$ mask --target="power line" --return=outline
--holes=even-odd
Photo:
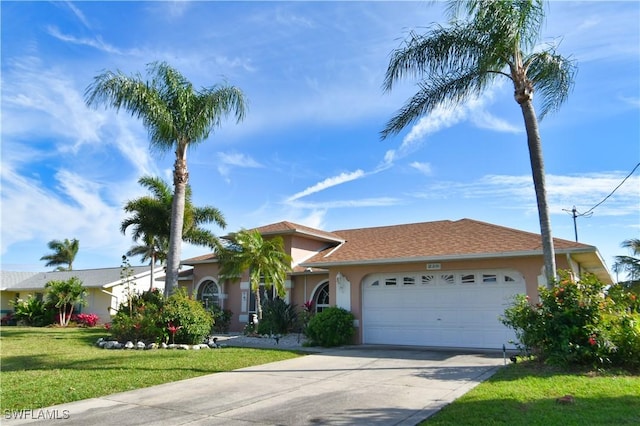
[[[636,170],[640,167],[640,163],[638,163],[633,169],[622,181],[614,190],[601,201],[595,205],[590,209],[579,215],[582,216],[586,215],[590,213],[596,208],[603,203],[617,191]]]
[[[576,217],[591,217],[593,210],[602,204],[616,192],[636,170],[640,167],[640,163],[638,163],[628,175],[623,179],[621,183],[614,188],[612,192],[605,197],[605,198],[585,212],[580,214],[574,205],[571,210],[564,209],[562,210],[572,214],[574,225],[575,241],[578,242],[578,237]]]

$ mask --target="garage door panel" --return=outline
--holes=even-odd
[[[516,339],[512,331],[508,329],[499,321],[499,317],[510,304],[514,295],[525,292],[525,282],[516,271],[490,271],[498,279],[489,283],[481,282],[461,284],[461,275],[483,277],[482,272],[472,271],[468,273],[458,272],[443,272],[441,276],[456,276],[453,280],[434,280],[424,285],[418,277],[413,285],[380,286],[374,287],[366,285],[376,278],[381,281],[381,276],[375,276],[363,285],[363,343],[483,348],[501,348],[503,344],[512,347],[508,342]],[[403,283],[403,275],[416,273],[397,274],[396,279],[398,283]],[[509,282],[500,281],[507,273],[510,278]],[[515,282],[512,277],[519,277]]]

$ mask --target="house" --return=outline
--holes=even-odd
[[[316,311],[335,305],[351,311],[355,317],[356,343],[468,348],[512,348],[515,337],[498,319],[516,294],[527,294],[535,301],[538,287],[545,284],[543,261],[540,235],[469,219],[462,219],[343,230],[328,232],[284,221],[256,228],[264,237],[283,236],[286,251],[293,259],[293,269],[286,282],[287,293],[284,300],[300,307],[306,300],[312,300]],[[234,313],[230,329],[240,332],[256,308],[246,272],[238,283],[218,280],[219,265],[213,253],[185,260],[181,264],[193,266],[189,276],[183,276],[179,284],[206,305],[215,304]],[[611,284],[612,278],[595,246],[554,238],[557,268],[570,270],[577,276],[584,272],[595,273],[604,283]]]
[[[132,267],[131,275],[128,284],[121,276],[122,271],[120,267],[112,268],[81,270],[41,272],[22,272],[2,271],[0,287],[0,308],[2,316],[13,311],[10,301],[18,299],[25,299],[30,295],[37,298],[44,298],[46,283],[53,280],[67,280],[74,276],[78,277],[87,291],[86,300],[87,304],[74,313],[96,313],[99,317],[101,323],[109,322],[111,316],[126,299],[129,290],[140,292],[149,289],[151,285],[150,276],[151,271],[149,266]],[[155,278],[163,278],[165,274],[163,267],[157,267],[154,272],[154,287],[164,289],[164,281],[157,281]]]

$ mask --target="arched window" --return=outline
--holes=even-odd
[[[316,313],[322,312],[322,310],[330,306],[329,289],[329,283],[327,282],[319,287],[316,291],[313,299]]]
[[[219,307],[219,287],[215,282],[211,280],[207,280],[201,284],[199,288],[197,297],[203,304],[205,308],[209,308],[215,305]]]

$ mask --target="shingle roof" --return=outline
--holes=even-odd
[[[110,287],[121,283],[121,267],[111,268],[64,271],[57,271],[34,273],[28,273],[22,277],[24,279],[18,279],[20,273],[9,271],[2,271],[2,282],[0,290],[9,290],[13,289],[28,290],[44,289],[45,284],[49,281],[54,280],[67,280],[74,276],[78,277],[83,283],[83,287],[90,288]],[[150,272],[149,266],[138,266],[132,267],[134,276]],[[7,281],[4,280],[6,275]]]
[[[286,221],[283,221],[254,228],[251,230],[257,230],[262,236],[277,235],[283,235],[300,234],[308,238],[324,241],[336,244],[344,242],[343,238],[334,233],[325,231]],[[215,253],[211,253],[186,259],[180,262],[184,265],[191,265],[203,263],[212,263],[217,261],[217,257]]]
[[[480,257],[513,254],[513,255],[538,254],[542,252],[540,235],[469,219],[463,219],[456,221],[440,221],[333,231],[345,240],[344,244],[324,251],[304,262],[302,266],[325,266],[330,264],[417,260],[433,258]],[[574,250],[596,251],[594,246],[554,238],[555,251]]]
[[[343,241],[342,237],[332,232],[328,232],[298,224],[286,221],[276,223],[254,228],[254,229],[259,231],[263,235],[275,235],[300,234],[316,239],[319,239],[324,241],[339,242]]]

